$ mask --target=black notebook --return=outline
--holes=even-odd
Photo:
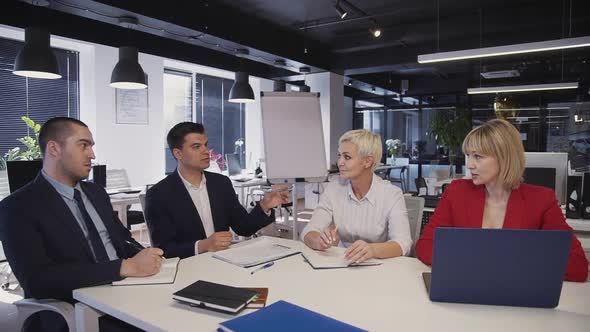
[[[178,291],[173,294],[173,299],[203,308],[217,311],[226,312],[234,314],[240,311],[259,294],[255,291],[249,289],[234,287],[200,280]]]

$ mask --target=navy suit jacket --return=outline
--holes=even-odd
[[[153,245],[162,249],[166,257],[177,257],[186,258],[195,254],[195,242],[207,238],[200,216],[184,184],[177,171],[175,171],[148,190],[146,197],[146,218],[149,228]],[[230,179],[223,175],[204,171],[215,232],[228,231],[230,227],[238,234],[244,236],[250,236],[258,230],[274,221],[274,211],[268,217],[258,203],[249,214],[238,200]]]
[[[114,215],[110,200],[104,189],[92,183],[81,182],[82,189],[97,211],[110,235],[114,247],[120,259],[102,263],[96,263],[86,239],[78,223],[61,196],[40,173],[33,181],[0,202],[0,239],[11,267],[24,291],[27,298],[53,298],[73,302],[72,293],[74,289],[108,283],[120,279],[120,267],[123,259],[134,256],[139,250],[140,245],[133,240],[129,232]],[[134,245],[124,242],[131,241]]]

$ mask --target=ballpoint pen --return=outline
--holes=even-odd
[[[254,273],[259,271],[270,267],[274,265],[274,262],[270,262],[266,264],[263,264],[265,265],[259,267],[255,269],[250,272],[252,276],[253,273],[254,275]]]

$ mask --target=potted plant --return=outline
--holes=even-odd
[[[4,156],[4,161],[30,160],[41,159],[41,153],[38,141],[39,132],[41,128],[40,124],[35,123],[35,121],[30,118],[26,116],[22,116],[21,118],[26,124],[34,132],[34,136],[28,135],[16,140],[20,142],[28,149],[26,151],[22,151],[20,147],[16,147],[8,151]]]
[[[387,152],[388,159],[391,158],[390,160],[392,165],[395,164],[395,160],[396,158],[400,153],[402,149],[402,146],[406,144],[402,143],[400,139],[387,139],[385,143],[387,148],[386,152]]]
[[[1,165],[6,169],[8,176],[10,176],[11,170],[24,167],[30,170],[38,169],[40,164],[39,160],[41,159],[41,153],[38,141],[39,132],[42,126],[30,118],[26,116],[20,117],[32,131],[33,135],[28,135],[18,139],[17,140],[23,144],[27,149],[22,151],[20,147],[16,147],[8,151],[4,156],[0,162]],[[12,188],[11,191],[15,191]],[[36,174],[32,177],[36,176]]]
[[[431,131],[430,135],[435,138],[437,144],[443,145],[447,147],[449,152],[449,161],[451,165],[455,164],[455,174],[461,173],[462,166],[459,161],[458,157],[461,153],[461,146],[464,139],[471,129],[472,128],[471,119],[471,114],[467,109],[461,108],[454,108],[456,109],[444,110],[440,110],[436,112],[434,117],[431,122]]]

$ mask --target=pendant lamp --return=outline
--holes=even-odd
[[[30,27],[25,29],[25,44],[16,57],[13,74],[27,77],[47,79],[58,79],[62,77],[59,71],[57,60],[50,47],[50,35],[48,31],[44,29],[35,27]]]
[[[129,46],[125,46],[123,47],[119,47],[119,60],[112,72],[110,85],[115,88],[122,89],[143,89],[147,87],[146,76],[141,66],[138,61],[138,52],[137,48]]]
[[[254,93],[248,81],[249,77],[248,73],[244,72],[235,72],[235,81],[230,91],[229,96],[229,102],[238,103],[247,103],[254,102]]]

